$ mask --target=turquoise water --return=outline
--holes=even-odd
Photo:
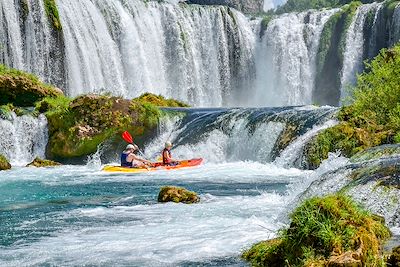
[[[10,171],[0,172],[0,257],[0,266],[42,265],[49,266],[53,265],[184,266],[242,266],[246,264],[239,260],[240,252],[254,242],[272,237],[277,229],[282,226],[290,202],[308,183],[310,172],[279,168],[273,165],[248,162],[208,164],[192,169],[169,171],[163,171],[141,174],[108,174],[101,172],[98,166],[66,166],[46,169],[32,168],[16,168]],[[171,203],[157,204],[157,197],[160,187],[166,185],[183,186],[200,194],[201,200],[200,204],[190,205]]]

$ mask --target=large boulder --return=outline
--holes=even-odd
[[[36,157],[32,162],[27,165],[27,167],[49,167],[60,166],[61,164],[57,162],[49,160],[39,159],[41,158]]]
[[[231,7],[243,12],[244,13],[258,13],[263,11],[263,9],[264,1],[262,0],[187,0],[189,1],[185,1],[190,4],[209,5],[222,5]]]
[[[64,94],[60,89],[55,87],[45,84],[39,80],[36,76],[14,69],[8,68],[4,65],[0,65],[0,105],[11,103],[16,106],[20,106],[24,107],[29,106],[34,106],[35,102],[36,102],[46,97],[56,97]]]
[[[196,203],[200,201],[200,199],[196,193],[188,190],[184,188],[180,187],[168,186],[164,186],[166,187],[162,187],[158,196],[158,202],[171,202],[180,203],[180,202],[188,204]]]
[[[2,155],[0,153],[0,171],[2,170],[6,170],[11,169],[11,166],[7,159]]]

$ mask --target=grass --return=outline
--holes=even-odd
[[[380,218],[369,213],[358,206],[349,198],[343,195],[338,194],[324,197],[317,197],[304,201],[290,216],[291,222],[289,228],[280,230],[277,239],[262,242],[255,245],[243,254],[243,258],[250,261],[253,266],[325,266],[342,255],[350,252],[358,254],[364,266],[382,266],[381,247],[391,234]]]

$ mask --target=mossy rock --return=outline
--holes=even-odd
[[[384,157],[388,157],[396,155],[400,155],[400,145],[398,144],[388,144],[390,145],[385,145],[374,147],[358,153],[351,157],[350,161],[354,163],[359,162],[373,160],[378,159]]]
[[[49,167],[60,166],[61,164],[57,162],[49,160],[39,159],[41,158],[36,157],[32,162],[27,165],[27,167]]]
[[[44,0],[45,11],[48,18],[51,24],[56,31],[60,31],[62,30],[62,26],[56,2],[55,0]]]
[[[200,201],[200,199],[196,193],[188,190],[184,188],[180,187],[168,186],[164,186],[166,187],[162,187],[158,196],[158,202],[167,202],[184,203],[189,204],[196,203]]]
[[[377,217],[360,208],[347,197],[339,194],[337,195],[330,195],[322,198],[316,197],[305,201],[290,215],[291,221],[289,228],[279,231],[277,239],[257,244],[243,254],[243,258],[251,262],[253,266],[369,266],[382,266],[383,259],[382,248],[384,243],[391,235],[389,230],[384,224],[381,217]]]
[[[189,105],[180,101],[173,99],[167,99],[161,95],[157,95],[150,93],[145,93],[143,94],[137,98],[136,98],[132,100],[137,101],[143,104],[146,103],[151,104],[155,106],[162,107],[189,107]]]
[[[8,161],[4,156],[0,154],[0,171],[2,170],[6,170],[11,169],[11,165]]]
[[[400,246],[396,246],[398,247],[393,248],[392,252],[387,259],[387,266],[390,267],[400,267]]]
[[[52,86],[46,84],[40,81],[36,76],[14,69],[9,68],[3,65],[0,65],[0,105],[3,105],[11,103],[15,106],[19,106],[23,107],[30,106],[34,106],[36,102],[46,97],[55,97],[63,95],[62,91]]]

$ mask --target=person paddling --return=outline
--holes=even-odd
[[[140,157],[135,154],[139,149],[137,145],[129,144],[123,152],[122,151],[121,158],[121,167],[138,168],[143,167],[148,168],[148,166],[152,166],[154,164],[153,163],[147,160]]]
[[[178,161],[173,159],[172,156],[171,151],[170,151],[172,147],[172,143],[168,141],[165,143],[165,147],[162,153],[163,163],[163,165],[168,166],[175,166],[179,164],[179,162]]]

